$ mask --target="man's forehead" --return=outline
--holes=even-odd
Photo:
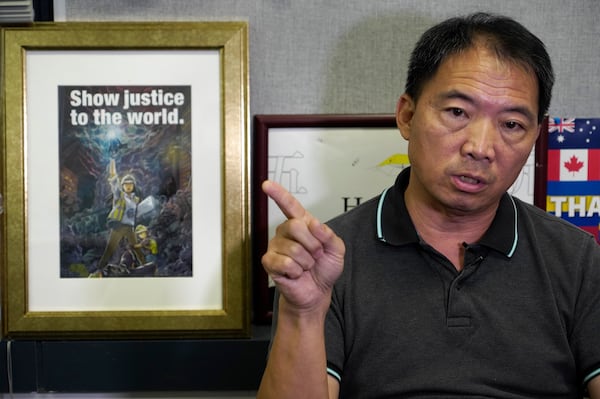
[[[486,82],[491,88],[506,89],[512,88],[517,89],[525,89],[520,85],[515,86],[515,82],[519,82],[528,86],[529,90],[533,89],[537,92],[538,88],[537,77],[531,68],[518,61],[499,57],[488,49],[479,47],[473,47],[465,51],[448,56],[440,65],[436,72],[429,81],[438,80],[437,84],[444,83],[449,80],[464,81],[468,83],[472,81]]]

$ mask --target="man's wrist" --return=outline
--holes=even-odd
[[[283,295],[279,297],[278,317],[280,321],[283,317],[284,318],[300,326],[313,324],[315,323],[320,325],[323,324],[331,302],[331,295],[325,295],[322,301],[311,306],[300,307],[292,304],[287,301]]]

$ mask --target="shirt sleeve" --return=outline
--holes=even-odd
[[[600,325],[600,246],[592,236],[582,246],[581,256],[582,268],[579,293],[575,311],[571,343],[576,361],[581,372],[582,384],[586,384],[593,378],[600,375],[600,335],[597,330]]]

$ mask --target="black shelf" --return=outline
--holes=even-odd
[[[66,393],[99,392],[186,391],[219,391],[256,390],[265,367],[270,335],[268,326],[253,326],[253,337],[248,339],[150,340],[54,341],[11,341],[10,346],[14,393],[35,392],[61,392]],[[2,340],[0,344],[0,392],[9,392],[7,360],[8,341]]]

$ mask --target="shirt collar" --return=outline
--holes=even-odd
[[[387,189],[381,194],[377,210],[377,231],[378,239],[392,245],[400,246],[419,242],[419,237],[410,217],[404,199],[404,193],[408,184],[410,175],[410,168],[405,168],[398,176],[393,186]],[[518,214],[515,200],[506,192],[502,197],[497,211],[491,225],[477,244],[483,245],[500,252],[509,258],[513,255],[518,242],[517,219]]]

